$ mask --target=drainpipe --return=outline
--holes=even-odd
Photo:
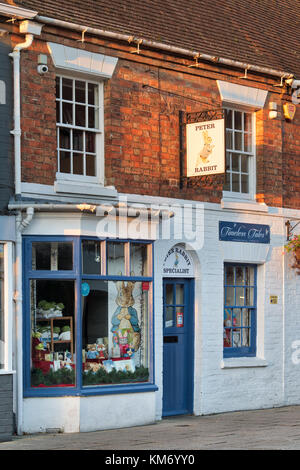
[[[14,128],[11,132],[14,136],[14,155],[15,177],[15,196],[18,200],[21,195],[21,108],[20,85],[20,51],[30,47],[33,41],[35,35],[40,35],[42,26],[26,19],[20,23],[19,29],[20,33],[25,33],[25,42],[17,44],[12,52],[8,55],[13,58],[14,86]]]
[[[23,425],[23,333],[22,310],[22,304],[23,300],[22,291],[23,288],[22,283],[22,232],[32,221],[34,214],[34,210],[32,207],[28,207],[26,212],[27,216],[22,220],[22,212],[19,210],[16,218],[16,247],[15,282],[15,292],[14,296],[15,306],[15,313],[16,323],[15,327],[16,333],[16,348],[17,392],[17,411],[16,415],[17,425],[17,434],[21,436]]]
[[[33,34],[26,34],[26,38],[25,42],[19,44],[15,47],[13,52],[9,55],[13,58],[14,80],[14,128],[11,132],[14,136],[14,155],[15,177],[15,190],[16,198],[20,198],[21,192],[21,123],[20,125],[21,117],[21,111],[20,88],[20,51],[27,48],[31,46],[34,37]]]

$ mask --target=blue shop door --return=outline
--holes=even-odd
[[[193,280],[186,279],[182,280],[178,279],[164,279],[163,286],[164,293],[163,298],[164,325],[163,338],[163,416],[167,416],[185,414],[189,414],[193,412],[193,368],[194,362],[193,357],[194,351],[193,344],[194,324],[193,291]]]

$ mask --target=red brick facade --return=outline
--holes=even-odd
[[[243,85],[261,88],[269,91],[264,109],[257,112],[256,117],[257,200],[272,206],[300,208],[300,105],[298,105],[294,120],[288,123],[283,117],[282,104],[291,100],[291,97],[282,93],[282,88],[273,86],[279,84],[279,80],[249,74],[249,80],[242,80],[240,71],[221,68],[216,65],[202,65],[198,68],[188,68],[186,60],[157,53],[129,54],[131,49],[128,45],[106,44],[100,40],[93,40],[82,45],[74,40],[74,34],[64,31],[64,35],[71,39],[59,38],[44,33],[41,38],[35,38],[30,49],[21,53],[22,145],[22,181],[42,184],[53,185],[57,169],[56,138],[55,72],[46,44],[47,40],[60,42],[72,47],[78,47],[120,58],[113,77],[105,83],[104,91],[105,163],[105,184],[114,186],[120,192],[206,201],[219,203],[222,197],[223,175],[180,179],[180,136],[179,113],[219,108],[221,103],[216,80],[220,79]],[[40,76],[37,71],[37,57],[39,53],[48,54],[49,73]],[[269,101],[278,103],[278,117],[270,121],[268,106]]]

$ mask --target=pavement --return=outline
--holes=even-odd
[[[17,450],[43,451],[48,450],[106,450],[108,456],[114,455],[110,451],[153,451],[166,451],[166,455],[170,455],[170,451],[215,450],[300,450],[300,406],[290,406],[263,410],[243,411],[203,416],[188,416],[170,417],[149,425],[135,427],[84,433],[68,433],[48,434],[49,433],[18,436],[13,436],[11,441],[0,443],[0,451]],[[153,461],[149,463],[163,463]]]

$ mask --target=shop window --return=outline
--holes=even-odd
[[[94,280],[89,282],[89,294],[82,298],[83,323],[82,328],[83,362],[83,386],[149,381],[149,356],[148,319],[149,315],[148,300],[149,289],[144,290],[144,283],[131,281],[112,281]]]
[[[97,157],[100,151],[99,138],[102,134],[100,127],[100,107],[101,103],[100,94],[100,84],[60,76],[56,78],[56,99],[57,133],[58,173],[84,177],[96,177],[98,172],[97,163]]]
[[[71,393],[88,393],[92,386],[93,393],[105,386],[143,384],[150,384],[153,379],[151,367],[152,295],[152,243],[113,241],[86,239],[57,237],[53,240],[35,240],[25,236],[24,249],[26,266],[24,284],[29,290],[25,293],[27,309],[25,327],[29,341],[23,344],[30,344],[29,350],[25,351],[26,372],[25,377],[26,390],[32,394],[46,393],[44,389],[52,390],[52,394],[64,394],[64,387]]]
[[[74,296],[74,281],[42,279],[40,280],[31,280],[30,285],[31,313],[31,361],[32,365],[31,374],[31,385],[34,387],[49,386],[64,386],[75,385],[75,345],[74,318],[75,307]]]
[[[73,254],[72,243],[60,242],[53,242],[45,243],[37,242],[32,244],[32,270],[73,270]]]
[[[254,195],[255,173],[255,152],[253,140],[254,132],[253,127],[254,113],[232,109],[225,109],[226,143],[226,173],[225,177],[224,191],[232,193],[241,197],[247,197]]]
[[[224,357],[243,356],[254,356],[256,353],[256,266],[252,265],[239,265],[225,264],[224,269]]]
[[[4,319],[4,245],[0,243],[0,369],[3,369],[5,366],[5,357],[4,344],[5,339],[4,334],[5,330]]]

